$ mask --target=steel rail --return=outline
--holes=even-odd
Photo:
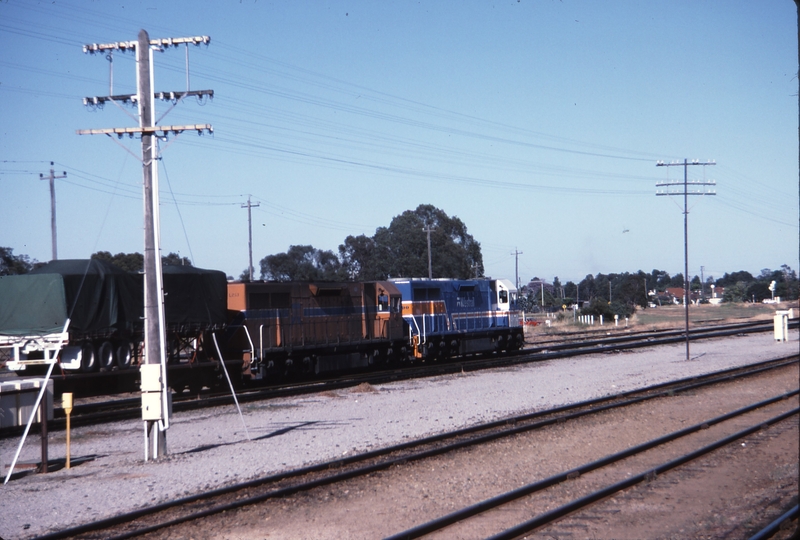
[[[647,471],[594,492],[525,522],[519,524],[489,538],[488,540],[511,540],[542,526],[548,524],[569,514],[603,499],[609,496],[647,480],[650,480],[663,473],[701,457],[713,451],[737,441],[762,429],[766,426],[770,426],[800,413],[800,408],[795,408],[782,414],[718,440],[706,446],[660,465]]]
[[[417,526],[387,538],[387,540],[405,540],[417,538],[440,530],[455,523],[555,485],[646,451],[708,428],[712,426],[799,394],[800,390],[795,390],[751,405],[668,434],[586,464],[480,502],[442,517]],[[545,515],[555,515],[554,520],[565,515],[554,510]],[[528,531],[523,529],[520,534]],[[794,409],[795,414],[799,409]]]
[[[633,390],[618,394],[486,423],[432,436],[369,452],[277,474],[167,502],[39,537],[43,539],[59,539],[122,525],[150,515],[199,502],[308,475],[351,466],[397,453],[491,430],[500,430],[407,455],[391,458],[351,470],[340,472],[307,482],[277,489],[251,497],[244,497],[230,503],[221,504],[193,513],[119,535],[113,538],[125,538],[150,532],[228,510],[346,480],[409,462],[431,457],[465,447],[490,441],[612,408],[619,408],[643,401],[730,380],[738,376],[730,370],[724,370],[715,377],[706,377],[701,381],[694,377],[668,383],[660,383],[643,389]],[[782,364],[768,366],[764,361],[753,365],[754,369],[737,375],[743,377],[798,362],[796,354],[791,359]],[[655,392],[645,397],[634,397],[626,401],[619,400],[644,392]],[[547,416],[552,417],[529,425],[516,425]]]
[[[545,342],[539,347],[538,343],[531,349],[556,350],[572,346],[577,347],[599,346],[606,344],[631,342],[651,338],[659,341],[672,337],[680,341],[685,341],[685,330],[663,330],[661,331],[651,331],[635,332],[609,337],[603,337],[598,339],[566,342],[562,340]],[[717,335],[724,336],[742,333],[754,333],[773,329],[773,323],[769,321],[750,321],[750,322],[694,328],[690,330],[690,339],[702,339],[706,336],[713,336]],[[792,328],[799,326],[800,321],[793,321]]]
[[[499,359],[462,361],[456,363],[391,370],[352,375],[331,380],[300,383],[273,388],[261,388],[239,393],[240,402],[250,402],[281,397],[287,397],[353,387],[361,383],[380,384],[423,377],[454,373],[476,371],[493,367],[503,367],[570,356],[567,351],[560,354],[535,355],[525,354],[520,358],[506,357]],[[97,404],[80,405],[73,409],[72,423],[75,427],[140,417],[140,398],[134,398]],[[173,412],[182,412],[216,406],[230,405],[233,401],[229,393],[199,399],[188,397],[174,396]],[[57,409],[53,412],[55,417],[49,424],[51,430],[64,429],[65,425],[62,409]],[[14,432],[10,429],[6,428],[8,435]],[[656,345],[651,341],[646,346]]]
[[[757,532],[755,535],[751,536],[749,540],[767,540],[780,530],[784,523],[797,518],[800,514],[800,510],[798,504],[795,504],[794,506],[763,529]],[[799,531],[796,530],[794,538],[796,538]]]

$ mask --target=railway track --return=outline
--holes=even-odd
[[[237,399],[242,403],[342,389],[363,384],[377,384],[452,373],[475,371],[579,355],[600,353],[683,342],[686,336],[682,330],[645,332],[571,342],[560,341],[536,345],[509,355],[471,358],[445,363],[412,365],[407,367],[341,376],[323,380],[305,381],[238,390]],[[70,423],[76,427],[137,418],[141,416],[141,401],[138,395],[134,397],[74,405]],[[745,323],[697,328],[690,330],[690,340],[718,338],[773,330],[771,321],[751,321]],[[173,413],[234,404],[228,390],[197,395],[173,394]],[[48,425],[49,430],[60,430],[65,428],[66,420],[64,411],[55,403],[54,418]],[[22,427],[0,429],[0,436],[12,436],[22,432]],[[799,324],[793,321],[794,328]]]
[[[797,395],[797,390],[737,410],[725,415],[713,418],[626,450],[563,472],[491,498],[392,536],[390,540],[412,539],[421,537],[467,521],[486,512],[499,510],[508,505],[562,483],[570,481],[621,461],[661,447],[678,439],[698,432]],[[587,494],[508,527],[500,532],[486,537],[492,540],[510,540],[554,524],[567,516],[572,516],[622,491],[646,482],[650,482],[674,469],[697,461],[712,452],[737,443],[747,437],[800,414],[800,408],[794,407],[766,419],[761,419],[750,426],[719,438],[710,443],[614,483],[596,486]],[[568,528],[562,524],[559,528],[563,531]]]
[[[608,324],[602,326],[590,327],[582,331],[571,331],[562,333],[555,329],[545,330],[545,333],[537,334],[536,343],[548,345],[552,343],[559,344],[565,342],[601,340],[611,335],[618,337],[623,336],[637,336],[641,337],[650,336],[667,336],[684,335],[684,328],[673,329],[669,328],[648,330],[638,330],[633,327],[621,327]],[[716,329],[732,329],[736,328],[745,329],[756,326],[773,325],[772,321],[766,320],[747,320],[735,323],[720,323],[714,320],[694,321],[689,333],[696,331],[710,331]]]
[[[530,433],[543,428],[594,417],[612,411],[622,411],[653,400],[683,394],[797,365],[797,355],[790,358],[767,362],[707,375],[658,385],[617,395],[479,425],[379,450],[218,489],[41,537],[53,539],[71,537],[94,538],[128,538],[158,531],[240,508],[347,481],[455,452]],[[499,533],[498,538],[511,538],[535,529],[638,483],[648,481],[709,452],[797,416],[796,398],[798,389],[752,403],[725,415],[705,419],[697,424],[560,473],[538,482],[522,487],[396,534],[394,538],[414,538],[459,524],[465,519],[479,516],[501,504],[507,504],[550,487],[572,481],[646,451],[659,448],[671,441],[680,440],[768,408],[783,407],[782,412],[772,413],[745,429],[737,429],[698,449],[660,463],[626,479],[594,490],[586,496],[560,504],[553,510],[519,522]]]

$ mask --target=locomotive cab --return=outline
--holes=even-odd
[[[502,312],[517,311],[517,290],[509,280],[501,279],[499,280],[492,281],[492,290],[494,293],[493,304],[493,310]]]

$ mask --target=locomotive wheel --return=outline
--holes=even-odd
[[[108,341],[104,341],[98,348],[97,354],[99,366],[102,370],[106,370],[110,371],[115,365],[115,357],[113,345]]]
[[[81,349],[80,370],[85,373],[92,372],[97,369],[97,359],[94,348],[90,342],[85,342]]]
[[[127,341],[123,341],[117,348],[116,353],[116,362],[119,369],[127,369],[131,366],[133,354],[131,342]]]

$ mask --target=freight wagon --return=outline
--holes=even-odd
[[[62,369],[84,372],[123,370],[142,361],[143,323],[143,278],[141,274],[128,273],[106,262],[92,259],[54,261],[28,274],[0,277],[0,350],[4,350],[9,358],[8,369],[22,371],[31,366],[47,364],[58,353]],[[223,272],[180,266],[165,266],[163,270],[165,321],[170,360],[177,363],[181,357],[192,356],[196,361],[203,352],[204,334],[224,328],[227,322],[226,297],[226,278]]]

